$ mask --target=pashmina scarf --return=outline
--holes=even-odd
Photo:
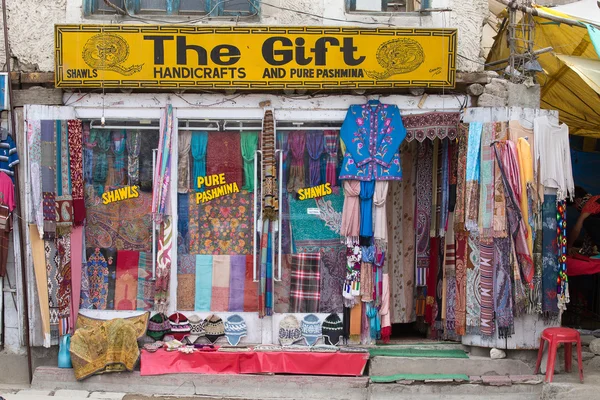
[[[431,221],[432,197],[432,176],[433,154],[432,144],[428,141],[418,144],[417,167],[417,201],[415,221],[416,225],[417,268],[428,268],[430,261],[430,240],[429,236]],[[418,280],[417,285],[421,286],[426,284],[424,280]]]
[[[306,135],[302,132],[298,131],[290,133],[289,138],[289,145],[292,155],[292,159],[289,174],[287,189],[290,192],[295,192],[299,189],[305,187],[305,179],[304,156],[306,145],[305,147]]]
[[[254,263],[255,255],[246,255],[246,269],[244,285],[245,291],[244,289],[243,310],[245,312],[258,312],[259,308],[259,302],[258,304],[259,294],[259,286],[254,280]],[[289,285],[288,287],[288,294],[289,292]],[[286,297],[289,298],[289,295]]]
[[[263,161],[263,170],[264,176],[262,184],[263,192],[262,197],[263,217],[266,221],[269,219],[273,221],[277,220],[279,207],[278,200],[277,173],[275,155],[275,142],[274,121],[273,112],[270,110],[266,110],[264,115],[263,126],[263,131],[261,137],[261,145]]]
[[[506,217],[506,203],[504,191],[504,186],[500,169],[500,164],[496,161],[494,164],[494,212],[492,224],[493,224],[494,238],[503,238],[508,236],[508,233]],[[497,141],[506,139],[506,132],[504,123],[494,123],[495,137]]]
[[[401,146],[402,156],[403,180],[401,183],[402,197],[400,201],[402,205],[400,212],[401,223],[399,227],[399,239],[396,243],[397,247],[401,245],[402,256],[399,267],[401,271],[402,286],[393,285],[392,292],[392,299],[395,305],[395,297],[396,289],[401,290],[401,294],[403,307],[403,316],[401,321],[396,320],[396,307],[393,307],[392,314],[396,321],[406,323],[415,321],[415,309],[414,304],[415,292],[415,223],[416,175],[415,161],[417,145],[414,141]],[[394,281],[396,278],[396,274],[394,274]],[[393,265],[388,263],[388,266]]]
[[[290,310],[295,313],[314,313],[319,311],[320,289],[320,273],[321,253],[301,253],[292,255],[291,266]]]
[[[212,285],[213,263],[213,255],[195,255],[195,300],[194,311],[201,311],[205,312],[210,310],[212,295]]]
[[[277,134],[277,147],[282,153],[283,164],[282,169],[282,174],[281,179],[283,180],[282,185],[283,188],[287,188],[289,171],[289,160],[288,160],[290,149],[289,139],[289,135],[287,131],[278,131]]]
[[[128,157],[128,167],[127,165],[128,181],[129,185],[139,185],[139,160],[141,145],[141,134],[139,130],[132,130],[128,132],[126,142]],[[187,163],[189,171],[189,154],[187,160],[184,157],[182,162]],[[189,151],[189,138],[188,140],[188,153]],[[180,156],[180,164],[182,160]],[[189,178],[189,174],[185,176]],[[185,131],[181,133],[184,135]]]
[[[259,295],[258,299],[259,305],[259,318],[263,318],[265,316],[271,315],[272,310],[271,305],[268,301],[269,295],[269,287],[271,286],[269,280],[271,272],[272,260],[271,227],[272,225],[270,220],[264,219],[261,235],[260,248],[260,262],[259,285]]]
[[[98,196],[103,195],[108,173],[108,152],[110,149],[110,139],[108,131],[100,130],[92,130],[90,134],[90,145],[94,148],[93,155],[93,161],[92,178],[93,184]]]
[[[542,314],[542,300],[543,296],[542,294],[543,266],[542,247],[543,249],[542,218],[542,212],[538,212],[534,214],[532,213],[529,215],[534,215],[535,220],[534,227],[536,231],[534,243],[534,249],[533,258],[535,269],[535,274],[533,279],[534,289],[529,292],[529,299],[527,312],[531,314]]]
[[[516,146],[516,152],[520,174],[519,176],[521,189],[520,206],[521,212],[525,223],[526,233],[526,238],[529,254],[533,255],[533,247],[532,226],[530,223],[530,218],[532,217],[529,212],[529,199],[527,187],[533,186],[533,166],[531,146],[526,138],[518,138]]]
[[[191,149],[193,160],[193,177],[192,187],[197,191],[202,192],[206,191],[204,185],[200,186],[198,184],[198,178],[206,176],[206,155],[208,139],[208,133],[203,131],[194,131],[192,134],[191,145]]]
[[[531,290],[525,287],[522,280],[514,244],[511,247],[511,255],[510,260],[512,269],[513,289],[513,312],[515,317],[519,317],[525,313],[528,306],[528,294]]]
[[[57,236],[67,235],[71,232],[73,221],[72,199],[71,192],[71,184],[70,161],[69,150],[68,129],[68,125],[67,121],[57,121],[57,162],[56,166],[57,176],[56,216]]]
[[[494,140],[494,123],[484,123],[481,138],[481,145],[480,182],[479,211],[478,221],[480,234],[481,238],[489,238],[493,237],[493,225],[494,205],[495,201],[494,196],[494,154],[491,145]]]
[[[178,253],[177,266],[177,310],[194,311],[196,289],[195,282],[196,278],[195,257],[194,255],[184,254]]]
[[[512,335],[514,322],[513,315],[512,293],[511,264],[510,260],[511,254],[511,242],[508,236],[503,238],[494,238],[494,268],[495,272],[494,283],[494,307],[496,319],[498,327],[498,333],[500,338],[507,338]]]
[[[170,103],[166,108],[161,122],[160,131],[161,132],[156,160],[156,167],[153,182],[153,192],[152,213],[155,220],[160,223],[164,217],[171,214],[169,202],[170,193],[169,189],[171,178],[171,161],[172,145],[173,123],[173,111],[172,106]],[[163,291],[169,288],[159,283],[158,272],[157,274],[157,298],[159,301],[154,302],[161,308],[168,299],[162,297],[165,293]],[[164,225],[169,228],[168,236],[163,236],[163,245],[170,247],[172,236],[172,225],[170,220]],[[170,254],[168,260],[165,255],[163,265],[170,270]],[[165,277],[168,282],[168,275]],[[167,233],[167,228],[164,232]]]
[[[79,226],[83,225],[86,215],[84,195],[83,162],[83,130],[81,120],[68,120],[68,139],[70,162],[70,170],[71,188],[73,215],[73,226]]]
[[[69,243],[71,251],[70,258],[71,256],[71,285],[72,295],[70,307],[70,314],[71,326],[75,326],[80,307],[81,296],[82,276],[84,259],[83,254],[83,226],[77,226],[79,227],[74,227],[70,236],[70,243]]]
[[[432,179],[432,204],[430,220],[430,229],[429,236],[433,237],[437,236],[439,223],[441,196],[441,185],[440,187],[441,180],[441,151],[438,140],[434,140],[433,145],[433,156]]]
[[[231,276],[231,260],[229,255],[213,255],[212,289],[212,293],[210,310],[212,311],[225,312],[229,310],[230,274]]]
[[[467,233],[464,231],[458,231],[455,236],[456,238],[456,300],[455,307],[456,321],[455,330],[457,335],[465,335],[466,331],[466,323],[467,279]]]
[[[246,255],[232,255],[230,258],[230,277],[229,288],[228,311],[233,312],[244,312],[244,294],[247,290],[245,286],[246,264]]]
[[[468,243],[467,256],[467,309],[466,322],[467,326],[466,331],[467,334],[479,334],[480,332],[481,307],[480,286],[480,247],[479,238],[476,232],[469,235],[467,242]]]
[[[465,197],[466,201],[465,206],[465,228],[469,231],[473,232],[478,229],[478,215],[480,190],[479,186],[480,172],[480,160],[481,140],[483,124],[478,122],[472,122],[469,126],[469,134],[467,154],[466,175]]]
[[[153,309],[154,303],[154,284],[152,274],[152,260],[151,262],[152,253],[141,252],[139,253],[138,268],[138,281],[137,300],[137,310],[149,311]]]
[[[241,150],[244,166],[244,184],[241,190],[246,190],[253,193],[255,186],[255,178],[254,161],[258,145],[258,132],[241,132]]]
[[[116,273],[115,296],[115,309],[120,310],[136,310],[137,306],[138,272],[139,259],[140,253],[136,251],[122,250],[117,251]]]
[[[566,309],[566,305],[570,300],[569,296],[567,270],[567,226],[566,203],[565,199],[557,202],[557,236],[558,258],[558,268],[557,291],[559,313],[562,314]]]
[[[331,184],[332,188],[333,187],[337,186],[337,173],[336,173],[338,162],[339,132],[333,131],[328,130],[324,132],[325,148],[326,154],[327,152],[326,164],[325,181]]]
[[[56,240],[58,267],[57,281],[59,286],[58,289],[58,303],[59,315],[61,319],[60,331],[59,333],[61,336],[69,332],[72,320],[71,319],[72,282],[71,255],[71,234],[68,233],[60,237],[57,237]]]
[[[27,121],[27,134],[28,156],[30,171],[31,198],[28,202],[29,206],[29,214],[32,218],[30,222],[34,223],[37,227],[41,237],[43,237],[43,227],[44,223],[43,208],[42,173],[41,154],[42,150],[41,143],[41,120],[34,120],[32,121]]]
[[[436,302],[434,312],[435,317],[434,325],[436,337],[440,337],[443,332],[443,325],[442,315],[445,314],[445,310],[444,306],[446,301],[444,299],[446,293],[444,290],[444,268],[445,244],[445,238],[439,238],[438,246],[439,246],[438,252],[437,276],[435,296],[435,300]]]
[[[306,135],[306,146],[309,157],[309,175],[308,186],[312,187],[317,186],[321,183],[320,164],[320,159],[324,151],[324,136],[322,131],[309,131]]]
[[[40,306],[41,326],[43,337],[43,346],[47,348],[51,347],[50,319],[49,308],[49,297],[46,268],[45,255],[45,244],[41,236],[37,231],[36,225],[31,224],[29,232],[33,262],[33,266],[35,274],[36,287]]]
[[[444,329],[450,331],[454,332],[456,327],[456,249],[456,245],[454,229],[453,215],[451,212],[448,217],[448,230],[445,236],[445,249],[444,260],[443,260],[445,288],[443,295],[443,299],[445,303],[443,310],[442,319],[446,321]]]
[[[171,250],[173,243],[173,228],[172,219],[170,216],[166,216],[161,223],[161,229],[159,237],[157,254],[156,273],[155,306],[157,311],[166,313],[169,303],[169,285],[171,269]]]
[[[360,193],[360,236],[369,238],[373,236],[373,198],[375,191],[375,187],[376,181],[361,181],[360,184],[361,188]]]
[[[112,183],[115,187],[116,186],[126,185],[126,169],[128,169],[128,163],[126,166],[125,157],[125,153],[127,146],[127,132],[124,130],[120,131],[112,132],[112,140],[111,147],[113,152],[114,158],[113,168],[114,168]]]
[[[239,132],[209,132],[206,154],[206,175],[213,175],[224,174],[226,183],[229,184],[236,183],[238,188],[242,188],[244,171],[243,164],[240,137]],[[270,162],[274,161],[274,155]]]
[[[178,193],[188,193],[189,189],[190,171],[190,155],[192,136],[191,131],[181,131],[178,138],[178,187],[177,189]],[[130,168],[131,166],[131,152],[130,154]],[[131,136],[128,136],[128,143]],[[130,175],[130,182],[132,181]]]
[[[376,181],[373,199],[373,208],[374,236],[375,242],[378,247],[384,247],[388,240],[388,230],[386,208],[386,202],[387,198],[389,181]]]
[[[458,143],[457,166],[457,192],[456,205],[454,215],[454,220],[457,231],[464,231],[465,221],[466,191],[466,168],[468,148],[468,134],[469,124],[460,124],[459,127]]]
[[[43,213],[43,238],[49,240],[53,240],[56,233],[56,179],[55,175],[56,161],[55,155],[56,143],[55,121],[47,120],[41,121],[41,151],[42,195],[43,201],[42,205]]]
[[[189,253],[188,242],[189,227],[190,225],[189,219],[190,197],[188,194],[178,194],[177,199],[178,221],[178,231],[177,244],[178,250],[181,254],[185,254]],[[192,203],[194,203],[194,199],[192,199]]]
[[[442,174],[441,185],[441,205],[440,214],[439,235],[440,237],[444,237],[448,228],[449,197],[450,181],[449,145],[448,139],[444,139],[442,143],[442,161],[441,170]]]
[[[60,319],[59,314],[59,273],[58,262],[59,262],[57,250],[54,240],[44,240],[44,246],[46,270],[48,294],[48,304],[50,312],[50,330],[51,338],[53,341],[58,339],[59,333],[59,325]]]
[[[427,293],[425,311],[425,322],[433,328],[436,319],[437,311],[437,304],[436,300],[437,292],[438,275],[439,257],[438,257],[440,238],[434,237],[429,239],[431,243],[430,250],[430,264],[428,269],[427,267]]]
[[[341,234],[342,237],[349,237],[357,241],[360,233],[360,222],[361,218],[360,213],[360,203],[359,198],[361,187],[361,182],[353,180],[344,180],[343,184],[344,186],[344,203],[342,215]]]

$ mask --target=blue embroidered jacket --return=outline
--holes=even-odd
[[[368,181],[375,180],[402,180],[402,171],[399,150],[400,145],[405,138],[406,134],[398,107],[394,105],[383,104],[378,101],[370,101],[365,105],[351,105],[341,129],[340,137],[345,147],[344,159],[339,179]]]

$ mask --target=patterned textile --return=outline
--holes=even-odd
[[[291,266],[291,275],[290,304],[291,312],[298,313],[314,313],[319,311],[320,289],[320,271],[321,257],[320,253],[303,253],[292,255]]]
[[[379,247],[386,247],[388,240],[388,230],[386,206],[386,199],[387,201],[389,182],[387,181],[378,181],[375,185],[375,189],[373,197],[373,206],[372,210],[373,214],[374,236],[375,243]]]
[[[155,309],[159,312],[167,312],[169,297],[169,286],[171,266],[171,250],[173,243],[173,226],[171,217],[168,216],[162,220],[159,236],[156,267],[156,280],[155,303]]]
[[[403,115],[402,120],[407,132],[406,137],[406,141],[410,142],[415,138],[418,142],[422,142],[426,139],[434,140],[436,138],[442,139],[447,138],[454,140],[457,136],[458,130],[457,128],[460,122],[460,113],[454,112],[430,112],[430,113],[407,115]]]
[[[190,156],[192,137],[192,131],[180,131],[178,139],[178,182],[177,189],[178,193],[184,194],[189,192],[190,184]]]
[[[72,286],[71,253],[71,234],[68,233],[63,236],[56,238],[56,242],[58,262],[58,272],[57,276],[58,290],[58,307],[60,319],[59,335],[61,336],[68,333],[71,329],[71,325],[72,321],[71,316]]]
[[[494,317],[494,247],[493,242],[486,238],[485,240],[480,240],[480,289],[481,311],[481,336],[490,336],[495,332]]]
[[[274,290],[274,313],[289,313],[290,300],[291,270],[291,255],[285,254],[280,256],[282,259],[282,270],[281,281],[276,284]],[[337,288],[339,292],[339,286]]]
[[[342,216],[341,231],[340,233],[342,237],[358,238],[360,231],[360,203],[359,198],[361,185],[360,181],[350,180],[345,180],[343,183],[345,197],[344,202]]]
[[[258,143],[258,132],[241,132],[241,152],[243,160],[244,178],[244,186],[240,189],[253,192],[255,187],[255,178],[254,161]]]
[[[543,291],[542,287],[543,273],[543,263],[542,250],[543,246],[542,221],[542,211],[535,213],[530,213],[530,215],[535,215],[535,221],[534,225],[535,233],[533,258],[535,269],[535,273],[533,281],[534,289],[529,291],[529,299],[527,312],[531,314],[542,314],[542,307]]]
[[[179,254],[188,254],[189,252],[188,246],[189,220],[189,212],[190,204],[189,206],[190,197],[188,193],[177,193],[177,209],[178,215],[177,238],[177,248]]]
[[[259,317],[270,316],[272,313],[272,285],[273,259],[272,242],[274,225],[268,220],[264,220],[261,234],[260,249],[260,273],[259,296]]]
[[[480,235],[485,238],[489,238],[493,237],[493,222],[495,198],[494,197],[494,169],[495,167],[493,150],[490,144],[495,140],[494,123],[485,123],[482,130],[481,141],[480,185],[479,208],[479,216],[478,220]]]
[[[467,155],[466,174],[465,199],[466,199],[465,208],[465,228],[469,231],[474,232],[478,227],[477,217],[479,206],[479,197],[480,191],[479,187],[480,171],[480,161],[481,139],[483,123],[474,122],[469,124],[469,134]]]
[[[439,238],[437,245],[438,246],[437,259],[437,274],[435,296],[434,319],[434,327],[437,331],[436,334],[438,338],[443,331],[442,314],[446,314],[443,307],[444,301],[443,297],[447,294],[443,291],[444,271],[444,266],[443,264],[444,260],[445,238]]]
[[[126,162],[125,152],[127,148],[127,133],[125,129],[121,131],[112,131],[111,148],[114,157],[112,183],[113,186],[121,186],[126,184],[126,179],[128,175],[128,165]]]
[[[456,254],[456,301],[455,308],[456,320],[455,331],[457,335],[465,335],[466,331],[467,281],[467,234],[464,230],[455,232]]]
[[[159,142],[153,181],[152,212],[154,218],[157,222],[161,223],[164,217],[171,214],[169,200],[169,187],[171,179],[171,166],[172,146],[173,124],[173,114],[172,105],[168,104],[161,119]],[[165,298],[161,298],[164,294],[162,289],[157,286],[157,298],[155,304],[161,309],[164,305]],[[157,285],[160,279],[159,274],[160,267],[157,270]],[[171,221],[167,221],[169,228],[171,227]],[[163,236],[163,246],[165,239],[171,240]],[[161,281],[161,287],[165,281]],[[159,266],[161,261],[159,256]],[[163,261],[167,259],[163,258]]]
[[[432,198],[432,177],[433,151],[431,143],[427,142],[419,143],[418,147],[417,164],[417,198],[418,200],[416,210],[416,230],[417,268],[426,268],[429,266],[430,252],[430,247],[429,234],[431,222]],[[423,286],[426,282],[417,280],[417,286]]]
[[[566,304],[570,302],[568,288],[567,265],[567,228],[566,201],[562,200],[557,202],[557,236],[558,258],[558,271],[557,288],[558,306],[560,314],[566,310]]]
[[[263,198],[261,199],[263,211],[263,219],[268,220],[276,220],[279,206],[278,200],[277,176],[275,154],[275,142],[274,121],[273,112],[266,109],[263,121],[263,131],[261,137],[261,145],[263,161],[263,171],[262,194]]]
[[[330,183],[332,187],[337,186],[337,174],[336,172],[338,164],[339,133],[340,132],[327,130],[324,131],[325,149],[326,154],[327,152],[326,163],[326,175],[325,173],[326,182]]]
[[[213,255],[213,263],[212,284],[211,311],[225,312],[229,310],[229,302],[231,261],[229,255]]]
[[[444,267],[444,278],[446,281],[445,287],[446,289],[444,293],[446,301],[444,309],[446,323],[444,329],[448,334],[450,332],[454,333],[456,326],[456,246],[454,230],[453,213],[450,213],[448,217],[448,230],[445,237],[445,252],[443,265]]]
[[[136,310],[137,306],[136,302],[137,296],[139,259],[140,253],[136,251],[118,250],[117,252],[116,275],[115,298],[115,309],[120,310]]]
[[[243,191],[220,197],[203,204],[196,204],[194,193],[190,194],[189,203],[189,221],[188,246],[190,254],[248,255],[252,253],[253,217],[253,194]]]
[[[480,328],[481,308],[480,285],[480,248],[479,239],[476,234],[472,234],[468,237],[467,262],[467,310],[466,321],[467,325],[466,330],[466,334],[479,334]]]
[[[543,296],[542,309],[545,319],[551,319],[557,318],[559,313],[558,304],[557,284],[559,271],[558,258],[558,244],[557,239],[558,237],[556,195],[544,194],[544,202],[542,206],[543,240],[542,256],[543,268],[542,280]]]
[[[504,189],[504,185],[499,163],[495,161],[494,166],[494,212],[492,224],[493,224],[494,236],[496,238],[508,237],[508,233],[506,215],[506,203]],[[506,134],[505,123],[494,123],[495,137],[496,140],[505,140]]]
[[[257,312],[259,308],[258,307],[258,284],[254,280],[253,273],[253,269],[254,255],[246,255],[246,270],[244,286],[244,297],[243,312]]]
[[[92,375],[113,372],[133,371],[140,354],[137,342],[138,334],[134,322],[129,319],[114,319],[102,322],[100,326],[78,327],[71,341],[70,350],[74,373],[77,380],[82,380]],[[144,317],[147,323],[150,313],[145,313]]]
[[[68,120],[68,142],[70,162],[70,166],[71,192],[73,204],[73,225],[78,226],[82,225],[85,219],[86,215],[84,196],[83,161],[83,129],[81,120]]]
[[[86,198],[87,212],[85,238],[87,247],[112,248],[150,252],[152,239],[152,224],[151,215],[152,193],[139,192],[139,197],[114,203],[109,206],[103,205],[100,198],[93,192],[88,192]]]
[[[444,237],[447,229],[448,229],[449,196],[450,188],[450,174],[449,151],[449,144],[447,139],[442,140],[442,157],[441,168],[442,178],[440,187],[441,193],[440,223],[438,227],[438,233],[440,237]]]
[[[93,163],[92,176],[92,181],[97,195],[101,196],[104,192],[108,174],[108,152],[110,149],[110,142],[109,131],[99,130],[91,130],[89,137],[89,142],[85,144],[93,148],[93,154],[92,159]]]
[[[43,120],[41,123],[41,166],[42,194],[43,202],[42,206],[43,212],[43,233],[44,239],[52,240],[55,236],[56,230],[56,210],[55,203],[56,179],[55,174],[56,160],[55,155],[56,145],[56,138],[55,121]]]
[[[206,175],[206,158],[208,138],[208,133],[206,132],[195,131],[192,133],[191,146],[192,156],[194,160],[193,165],[192,186],[196,191],[203,192],[205,189],[204,185],[198,187],[198,177],[202,177]]]
[[[108,269],[108,287],[107,304],[106,309],[111,310],[115,309],[115,301],[116,279],[117,250],[114,248],[109,248],[107,249],[102,249],[106,258]]]
[[[430,226],[429,237],[436,237],[438,234],[441,198],[441,159],[441,150],[439,141],[435,140],[433,143],[433,156],[432,179],[432,203],[430,219]]]
[[[31,121],[27,120],[27,140],[28,156],[30,175],[30,192],[31,196],[28,202],[29,208],[29,214],[32,218],[30,222],[36,224],[39,232],[43,237],[43,218],[42,175],[41,171],[42,167],[41,162],[41,121],[37,120]]]
[[[403,195],[403,187],[406,181],[390,182],[387,203],[387,218],[388,232],[390,237],[388,241],[387,266],[390,279],[390,310],[392,323],[406,323],[412,321],[405,321],[410,318],[413,297],[412,288],[406,285],[411,284],[414,277],[414,263],[405,264],[403,243],[404,237],[404,227],[411,224],[407,221],[403,221],[404,212]],[[363,291],[364,281],[364,275],[361,269],[361,291]],[[406,160],[406,153],[402,151],[403,161]],[[408,175],[405,169],[405,177]],[[406,274],[408,279],[404,279]]]
[[[84,256],[83,231],[83,226],[74,227],[70,237],[70,241],[69,245],[71,250],[70,254],[71,260],[71,300],[70,309],[71,333],[76,322],[80,307],[81,297],[81,291],[83,271],[83,265],[88,263]]]
[[[212,296],[212,285],[213,263],[213,255],[197,255],[195,258],[195,302],[194,311],[210,311],[210,308]]]
[[[196,274],[196,258],[194,255],[180,254],[178,256],[177,283],[177,309],[183,311],[193,311],[195,304],[195,296],[196,290],[195,286]]]
[[[243,312],[244,294],[246,289],[245,286],[246,264],[246,256],[242,255],[230,256],[230,276],[228,302],[228,311],[233,312]]]
[[[296,192],[305,186],[305,173],[304,160],[306,137],[304,132],[298,131],[289,134],[289,138],[288,140],[291,151],[291,163],[287,185],[287,190],[290,192]]]
[[[441,238],[433,237],[429,239],[431,244],[430,247],[430,263],[427,269],[427,291],[425,311],[425,322],[433,328],[437,313],[437,301],[436,303],[439,259],[438,254],[440,248],[439,244]]]
[[[58,266],[58,262],[59,262],[57,250],[53,240],[45,240],[44,244],[46,271],[48,290],[48,304],[50,312],[50,332],[52,340],[58,339],[59,334],[59,276],[60,272]]]
[[[126,142],[128,157],[127,173],[128,175],[128,185],[138,185],[140,182],[140,162],[139,158],[141,147],[141,134],[139,130],[130,130],[127,135]]]
[[[372,237],[374,233],[373,230],[373,199],[376,181],[361,181],[360,185],[361,187],[359,198],[360,198],[360,236],[365,237]]]
[[[337,194],[333,193],[325,197],[306,200],[297,200],[293,198],[290,199],[290,218],[293,238],[295,246],[310,244],[318,244],[324,240],[331,240],[335,239],[339,243],[341,219],[342,220],[342,207],[346,204],[343,194]],[[310,215],[308,211],[312,209],[319,209],[319,215]]]
[[[45,255],[45,244],[38,231],[36,225],[32,224],[29,227],[29,234],[35,279],[37,293],[40,305],[41,329],[43,336],[43,346],[47,348],[51,347],[51,338],[50,319],[47,277]]]
[[[374,284],[373,283],[373,268],[372,263],[363,261],[361,264],[360,275],[360,291],[361,301],[365,302],[369,302],[373,301]]]
[[[209,132],[206,154],[206,173],[207,175],[224,173],[227,184],[236,183],[242,189],[244,169],[242,157],[242,152],[240,140],[240,134],[237,132]]]
[[[494,267],[495,271],[494,282],[494,305],[496,320],[498,327],[498,333],[500,338],[505,338],[510,337],[514,330],[511,271],[510,270],[511,264],[510,260],[511,254],[511,242],[509,237],[503,238],[494,238]]]
[[[458,143],[457,166],[457,195],[454,219],[457,231],[463,231],[465,223],[466,191],[466,168],[468,148],[468,134],[469,124],[460,124],[459,127]]]
[[[138,268],[138,279],[137,302],[137,310],[149,311],[153,309],[154,305],[154,283],[152,279],[152,253],[141,252],[139,253]]]
[[[308,131],[306,141],[306,146],[309,157],[309,173],[308,186],[312,187],[317,186],[323,182],[321,182],[320,165],[320,159],[324,152],[324,136],[322,131]]]

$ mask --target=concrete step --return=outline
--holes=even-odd
[[[477,399],[506,400],[538,400],[541,398],[543,387],[542,385],[517,385],[501,387],[497,387],[469,384],[456,385],[431,383],[431,384],[406,385],[400,384],[371,384],[369,387],[369,395],[368,399],[385,400],[406,400],[410,399],[421,400],[473,400]]]
[[[401,374],[446,374],[487,375],[526,375],[534,373],[531,367],[522,361],[511,359],[503,359],[495,360],[485,357],[453,358],[436,358],[402,357],[377,356],[370,359],[369,364],[369,374],[372,376],[379,376]]]

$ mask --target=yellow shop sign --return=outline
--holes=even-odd
[[[299,88],[308,89],[351,89],[421,87],[453,88],[455,83],[456,29],[316,27],[247,27],[119,25],[57,25],[55,29],[56,86],[64,88],[89,88],[108,87],[131,88],[180,88],[274,90]]]

